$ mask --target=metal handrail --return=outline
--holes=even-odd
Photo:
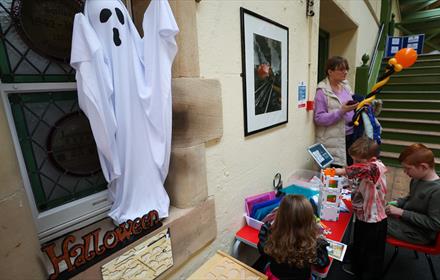
[[[371,73],[374,66],[376,62],[377,55],[378,49],[381,39],[384,28],[384,23],[381,23],[380,27],[379,25],[379,30],[377,35],[375,44],[374,48],[372,52],[370,64],[368,74],[369,77],[371,77]]]

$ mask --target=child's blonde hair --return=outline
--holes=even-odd
[[[399,157],[399,162],[401,163],[405,163],[409,165],[419,166],[420,164],[424,163],[428,164],[431,168],[435,167],[434,155],[432,151],[424,145],[422,144],[412,144],[404,149],[401,153]]]
[[[282,200],[274,223],[266,245],[264,249],[265,253],[269,255],[279,263],[287,263],[292,266],[300,268],[312,263],[316,260],[316,240],[318,236],[318,228],[315,219],[311,203],[302,195],[286,195]]]
[[[362,136],[362,137],[357,139],[350,147],[348,151],[350,156],[368,160],[374,157],[377,157],[379,153],[379,146],[375,140],[371,139],[366,136]]]

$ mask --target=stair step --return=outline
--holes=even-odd
[[[410,112],[415,113],[413,112],[420,113],[440,113],[440,110],[424,109],[413,109],[395,108],[382,108],[382,112]]]
[[[400,154],[398,153],[389,152],[381,151],[380,155],[382,156],[380,157],[385,157],[389,158],[398,159]],[[440,164],[440,158],[434,158],[434,160],[436,164]]]
[[[433,82],[432,81],[430,82],[416,81],[418,82],[395,82],[391,80],[391,81],[386,84],[387,85],[440,85],[440,78],[439,81]]]
[[[440,91],[440,81],[438,82],[425,82],[421,81],[407,82],[396,82],[392,80],[386,84],[383,89],[385,90],[404,91],[402,90],[411,91]]]
[[[414,142],[408,141],[399,140],[381,139],[382,144],[394,145],[405,146],[405,147],[410,145],[414,144]],[[426,146],[431,149],[440,149],[440,144],[428,143],[419,143]]]
[[[400,78],[417,77],[430,77],[428,76],[439,77],[440,75],[440,73],[430,73],[424,74],[426,73],[418,74],[414,74],[403,72],[404,74],[397,75],[391,76],[391,79],[396,78]],[[440,82],[440,77],[439,80]]]
[[[392,77],[395,77],[408,74],[425,74],[436,73],[440,73],[440,65],[425,65],[419,64],[406,69],[398,73],[393,74]],[[380,76],[383,74],[383,69],[382,71],[381,69],[379,77]]]
[[[436,69],[440,69],[440,64],[439,66],[435,65],[431,66],[418,66],[414,65],[409,68],[405,69],[401,72],[395,74],[404,73],[407,71],[415,70],[419,70]]]
[[[386,102],[402,102],[419,103],[440,103],[440,100],[426,100],[408,99],[386,99]],[[440,92],[439,93],[440,95]]]
[[[440,136],[440,132],[429,131],[411,130],[404,129],[390,128],[383,128],[382,131],[385,132],[389,132],[407,134],[425,135],[436,136]]]
[[[405,90],[385,90],[385,89],[381,91],[381,93],[400,94],[407,94],[405,93],[414,94],[439,94],[440,96],[440,91],[438,90],[431,91],[427,90],[428,91],[423,91]]]
[[[428,62],[426,61],[433,62],[440,62],[440,57],[438,55],[434,55],[431,57],[427,57],[429,56],[422,57],[419,55],[417,60],[416,61],[414,65],[421,62]],[[382,64],[383,65],[387,65],[390,58],[391,57],[387,57],[383,59]]]
[[[404,74],[391,76],[390,82],[391,84],[403,81],[407,83],[413,83],[411,84],[418,83],[433,83],[440,82],[440,74],[438,73],[426,73],[420,74],[416,73],[412,74],[407,72]]]
[[[393,118],[379,117],[378,120],[381,121],[399,122],[408,123],[415,123],[432,124],[436,124],[440,125],[440,121],[435,120],[431,120],[413,119]]]
[[[422,89],[419,89],[409,90],[406,88],[401,86],[402,90],[397,90],[393,88],[389,88],[385,87],[381,92],[381,93],[377,95],[377,98],[383,99],[384,101],[390,99],[420,99],[435,100],[439,100],[440,98],[440,91],[436,90],[430,90],[426,91]]]

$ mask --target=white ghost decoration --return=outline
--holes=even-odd
[[[163,0],[152,0],[144,15],[143,23],[144,37],[140,37],[123,3],[119,0],[87,0],[83,12],[75,15],[72,43],[71,64],[76,71],[79,105],[89,119],[98,150],[102,170],[106,179],[109,183],[109,191],[113,204],[109,216],[118,223],[143,216],[151,210],[157,210],[161,218],[168,216],[169,206],[169,198],[163,185],[168,172],[171,144],[172,101],[171,96],[171,68],[177,49],[175,38],[178,28],[168,2]]]

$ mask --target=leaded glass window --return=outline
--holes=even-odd
[[[41,92],[37,93],[20,93],[8,95],[20,145],[22,150],[37,209],[41,212],[100,191],[106,189],[106,182],[101,172],[95,144],[87,118],[79,109],[75,92]]]

